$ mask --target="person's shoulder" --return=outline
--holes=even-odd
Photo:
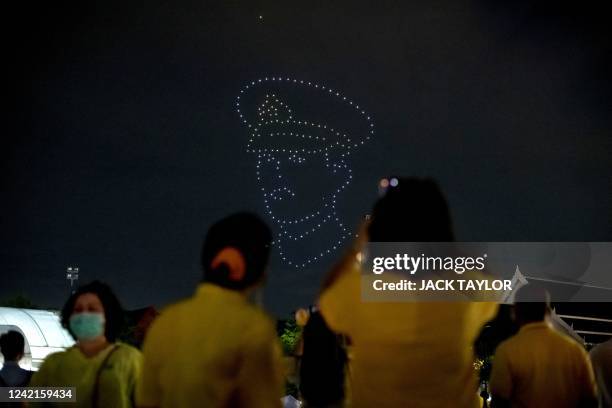
[[[549,335],[554,337],[555,341],[548,340],[548,345],[555,348],[559,352],[563,352],[567,356],[573,356],[572,358],[582,359],[580,360],[588,359],[588,353],[585,348],[584,344],[580,343],[569,335],[551,327],[549,331]]]
[[[72,358],[78,350],[76,346],[72,346],[64,350],[52,353],[46,356],[43,364],[51,365],[53,364],[60,363],[64,360],[68,358]]]
[[[513,348],[521,341],[519,335],[519,333],[517,333],[500,342],[497,346],[495,350],[495,354],[497,355],[506,354]]]
[[[261,309],[255,306],[249,305],[246,309],[246,313],[248,316],[248,318],[252,320],[254,325],[272,325],[273,319],[268,313]]]
[[[250,306],[245,309],[245,313],[244,317],[247,330],[250,334],[250,335],[267,336],[275,332],[275,322],[270,315],[269,315],[264,311],[254,306]]]
[[[117,342],[116,345],[117,349],[116,352],[121,355],[127,357],[134,357],[139,358],[141,355],[141,351],[135,347],[129,344],[121,342]]]
[[[360,290],[362,282],[362,276],[365,276],[365,280],[372,279],[372,280],[376,279],[376,275],[369,274],[363,275],[360,267],[355,264],[351,264],[336,272],[338,276],[324,288],[321,294],[319,300],[323,309],[329,304],[336,304],[337,302],[341,302],[349,298],[353,301],[357,299],[360,294]],[[351,302],[355,307],[358,304]]]
[[[193,297],[182,299],[175,302],[167,305],[161,309],[159,317],[168,316],[173,316],[183,311],[190,306],[193,302]]]
[[[50,354],[46,356],[43,362],[38,371],[33,372],[32,376],[33,380],[38,378],[45,373],[52,373],[63,366],[67,360],[73,359],[75,356],[75,352],[77,352],[76,346],[73,346],[64,350],[55,352]]]
[[[595,346],[591,349],[590,354],[593,358],[597,358],[601,355],[607,355],[612,356],[612,339],[605,342],[599,344]]]
[[[564,332],[553,326],[548,329],[549,336],[554,337],[561,346],[576,351],[580,350],[581,351],[585,351],[584,346],[577,341],[568,334]]]
[[[588,353],[584,345],[567,335],[562,334],[563,337],[567,348],[571,350],[572,350],[572,352],[582,357],[587,358],[588,358]]]
[[[515,341],[514,337],[516,336],[514,335],[509,338],[505,340],[504,340],[498,344],[495,350],[495,354],[507,352],[505,351],[509,348],[510,348]]]
[[[116,349],[109,351],[115,354],[109,358],[113,361],[113,364],[117,364],[117,367],[122,371],[128,373],[133,371],[135,367],[139,367],[142,362],[142,352],[136,348],[128,344],[121,342],[116,342],[114,346]]]
[[[18,369],[21,373],[31,376],[34,371],[22,368],[23,367],[18,367]]]
[[[192,298],[186,298],[170,304],[166,306],[161,309],[159,315],[153,320],[152,325],[157,326],[161,326],[168,325],[173,326],[177,318],[184,314],[189,307],[192,302]]]

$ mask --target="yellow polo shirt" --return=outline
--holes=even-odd
[[[173,407],[270,407],[279,406],[284,384],[282,365],[282,355],[273,322],[262,312],[250,304],[241,293],[206,283],[199,286],[194,296],[168,308],[154,321],[146,336],[143,348],[144,357],[143,374],[137,388],[137,402],[139,406]]]
[[[494,358],[490,384],[491,394],[509,400],[514,407],[562,408],[578,406],[580,400],[596,398],[596,386],[593,372],[588,355],[582,346],[568,336],[558,332],[548,322],[538,322],[524,325],[518,333],[498,346]]]
[[[68,404],[77,407],[93,407],[93,393],[97,375],[100,371],[97,407],[110,407],[125,408],[132,407],[135,386],[140,373],[142,355],[136,348],[122,343],[114,343],[93,357],[87,357],[75,346],[70,348],[65,351],[52,354],[47,357],[40,368],[33,376],[29,385],[33,387],[76,387],[76,404]],[[100,366],[115,345],[119,346],[108,359],[102,367]],[[49,403],[48,405],[67,406],[63,403]],[[35,403],[29,403],[33,406],[39,406]]]
[[[479,407],[476,372],[473,366],[473,344],[483,325],[495,316],[498,304],[489,302],[362,302],[361,297],[361,278],[359,268],[354,267],[341,275],[322,295],[319,301],[319,307],[328,324],[333,330],[349,335],[352,342],[350,373],[351,402],[353,407],[443,407],[468,408]]]

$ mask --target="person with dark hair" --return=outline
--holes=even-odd
[[[75,387],[78,407],[133,407],[133,395],[136,383],[140,373],[141,363],[141,354],[136,348],[117,341],[117,337],[123,326],[123,311],[117,298],[107,284],[95,281],[78,288],[69,298],[61,312],[61,321],[64,326],[76,340],[76,345],[65,351],[49,355],[44,361],[38,372],[34,374],[30,385],[42,387]]]
[[[25,387],[29,382],[33,371],[25,370],[19,366],[19,362],[24,356],[25,341],[23,336],[19,331],[11,330],[0,336],[0,352],[2,353],[4,361],[0,374],[0,387]]]
[[[373,242],[454,242],[454,233],[450,213],[447,202],[436,182],[430,179],[406,178],[389,178],[396,181],[394,186],[389,185],[380,199],[375,203],[367,230],[368,240]]]
[[[194,296],[165,309],[153,323],[146,336],[143,347],[144,356],[143,375],[137,389],[137,402],[140,407],[247,407],[251,408],[280,406],[283,386],[282,355],[274,324],[260,309],[250,304],[247,298],[264,280],[272,239],[271,231],[260,218],[250,213],[238,213],[218,221],[208,231],[201,253],[203,279]]]
[[[353,246],[344,259],[333,269],[324,283],[319,302],[320,311],[331,329],[347,335],[351,339],[353,357],[350,362],[351,382],[351,406],[358,407],[475,407],[479,405],[478,383],[473,366],[473,344],[484,324],[495,316],[498,305],[493,302],[444,301],[432,302],[421,301],[399,302],[363,302],[361,298],[361,268],[358,257],[367,242],[449,242],[454,240],[450,214],[446,200],[435,182],[429,179],[393,178],[386,181],[384,194],[374,205],[369,224],[365,224]]]
[[[304,408],[322,408],[341,407],[344,399],[345,368],[347,361],[347,355],[340,338],[337,334],[330,330],[321,314],[317,311],[311,314],[304,328],[302,335],[303,350],[300,367],[300,391],[304,404]]]
[[[517,334],[499,344],[495,352],[491,376],[489,384],[492,396],[492,407],[540,407],[544,408],[597,407],[596,388],[593,370],[587,353],[583,346],[571,338],[555,330],[547,319],[550,314],[550,295],[544,290],[531,283],[517,290],[513,311],[514,317],[520,328]]]
[[[238,213],[223,219],[212,226],[208,232],[201,253],[201,263],[204,281],[222,287],[239,291],[246,289],[252,289],[262,282],[269,256],[272,239],[271,232],[265,223],[256,216],[248,213]]]

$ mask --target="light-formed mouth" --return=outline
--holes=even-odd
[[[274,204],[271,203],[272,199],[267,195],[268,200],[267,211],[272,220],[278,224],[288,229],[292,229],[298,225],[308,228],[318,228],[322,224],[332,219],[336,218],[334,202],[324,198],[319,203],[316,209],[311,212],[291,217],[286,214],[290,211],[283,211],[284,208],[274,208]],[[276,201],[280,203],[284,201],[291,204],[300,198],[295,196],[290,192],[284,192],[283,197],[277,196]],[[284,210],[290,210],[286,206]]]
[[[277,224],[280,229],[278,238],[281,240],[296,241],[307,238],[311,235],[330,223],[334,225],[340,221],[337,214],[333,208],[323,208],[310,215],[306,215],[301,218],[291,219],[282,219],[275,217]]]

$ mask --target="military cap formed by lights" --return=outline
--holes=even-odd
[[[353,175],[347,160],[353,151],[367,142],[374,134],[374,125],[370,116],[360,105],[338,91],[321,84],[292,78],[276,76],[260,78],[247,84],[240,92],[235,103],[237,113],[249,133],[247,151],[256,157],[256,175],[263,197],[266,212],[280,230],[274,242],[283,261],[296,268],[305,267],[319,260],[338,248],[352,234],[345,226],[336,210],[337,197],[350,185]],[[315,210],[295,217],[279,214],[274,207],[281,201],[304,199],[296,196],[295,187],[287,177],[282,167],[295,167],[307,162],[321,160],[331,176],[344,176],[334,190],[320,197],[321,203]],[[333,126],[325,121],[308,119],[305,112],[295,112],[286,99],[287,93],[283,94],[277,91],[278,86],[290,92],[310,91],[330,102],[342,106],[360,118],[358,122],[363,124],[358,132],[350,132]],[[329,241],[328,247],[317,251],[314,255],[292,258],[285,252],[286,243],[297,243],[310,237],[322,228],[333,224],[339,235]],[[256,109],[243,102],[254,93],[262,95],[256,102]],[[263,167],[274,173],[272,184],[264,183]]]

